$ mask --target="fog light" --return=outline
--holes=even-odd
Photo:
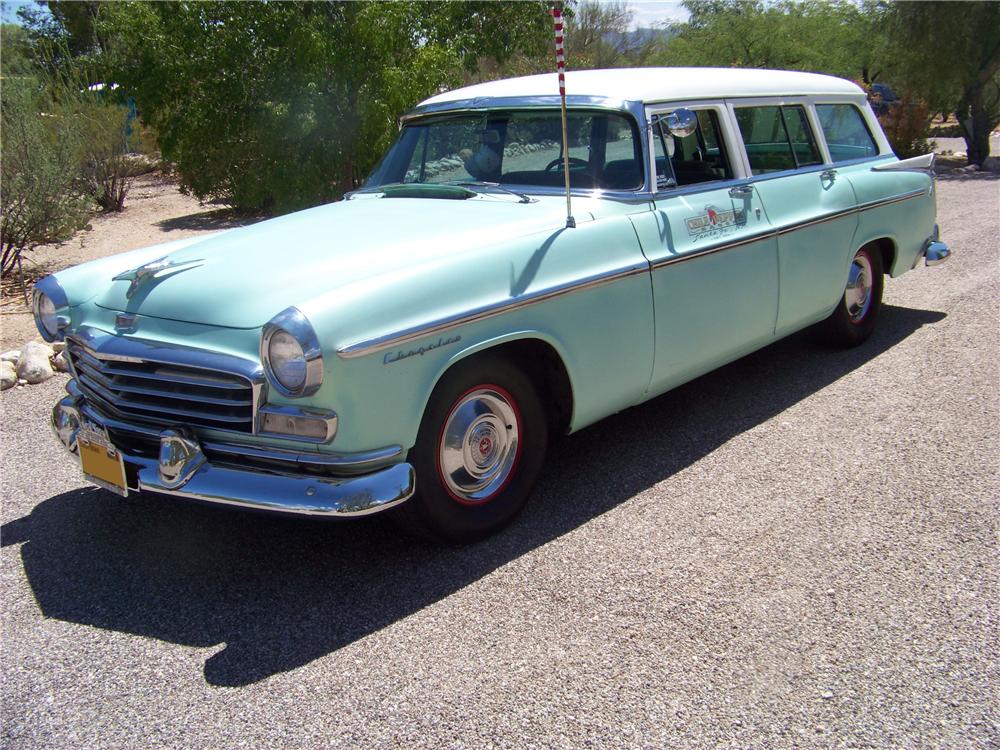
[[[332,438],[336,431],[337,415],[313,415],[304,413],[298,410],[284,409],[262,410],[261,432],[284,435],[324,442]]]

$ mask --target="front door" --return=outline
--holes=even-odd
[[[651,111],[652,149],[657,185],[653,212],[632,216],[645,254],[651,265],[655,315],[655,353],[650,392],[662,392],[764,345],[773,337],[778,297],[777,243],[758,195],[734,165],[732,136],[725,124],[725,108],[722,103],[692,105],[698,126],[688,135],[671,134],[665,122],[670,110]]]

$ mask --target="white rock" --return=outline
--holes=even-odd
[[[14,363],[15,365],[19,358],[21,353],[20,350],[11,350],[0,354],[0,361]]]
[[[16,384],[17,380],[16,372],[14,363],[8,360],[3,360],[0,364],[0,390],[5,390],[12,387]]]
[[[64,352],[59,352],[51,359],[52,366],[55,371],[65,373],[70,371],[69,367],[69,363]]]
[[[43,382],[54,375],[50,360],[54,353],[49,346],[35,342],[30,342],[22,348],[21,356],[18,361],[16,373],[18,377],[31,384]]]

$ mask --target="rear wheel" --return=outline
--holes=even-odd
[[[429,400],[410,459],[417,474],[417,494],[399,508],[395,518],[419,534],[459,542],[469,542],[495,532],[513,519],[524,505],[541,468],[547,444],[547,421],[535,386],[525,374],[508,361],[491,355],[482,355],[460,363],[444,375]]]
[[[863,343],[873,332],[880,311],[884,280],[881,254],[875,249],[865,246],[856,253],[849,270],[847,283],[843,297],[835,310],[823,324],[823,331],[827,340],[834,345],[842,347],[852,347]]]

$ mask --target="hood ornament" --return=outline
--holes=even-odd
[[[112,281],[127,280],[131,282],[126,292],[126,298],[130,299],[142,284],[152,278],[161,279],[171,275],[203,265],[205,260],[201,259],[182,261],[171,261],[167,255],[138,267],[113,276]]]

